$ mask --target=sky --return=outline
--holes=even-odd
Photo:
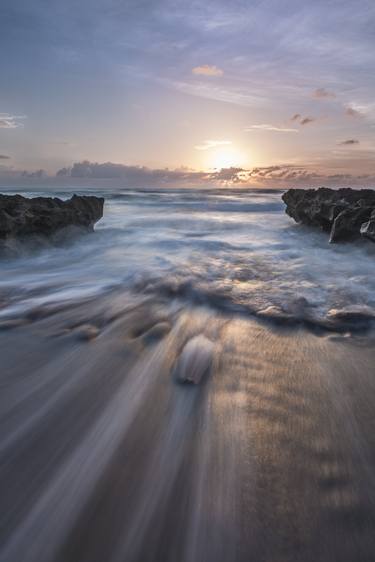
[[[375,185],[375,0],[190,0],[63,0],[1,0],[0,7],[0,184],[14,181],[33,182],[55,177],[55,181],[114,180],[120,184],[185,183],[212,183],[248,185]]]

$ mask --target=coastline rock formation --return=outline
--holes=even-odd
[[[375,190],[367,189],[356,190],[349,188],[345,188],[336,190],[322,187],[318,189],[290,189],[281,196],[286,205],[286,213],[298,223],[319,227],[330,234],[330,242],[351,241],[362,236],[375,242]]]
[[[68,200],[64,201],[58,198],[46,197],[26,198],[20,195],[0,195],[0,239],[5,240],[13,238],[22,238],[32,235],[48,237],[68,227],[73,227],[87,231],[92,231],[94,225],[103,215],[104,198],[89,196],[80,196],[74,195]]]

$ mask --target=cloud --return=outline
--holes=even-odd
[[[215,65],[211,65],[205,64],[206,65],[197,66],[192,69],[192,73],[195,75],[201,75],[211,77],[220,77],[224,75],[224,71],[216,66]]]
[[[223,169],[208,174],[208,178],[210,182],[229,183],[241,183],[248,180],[248,170],[238,167],[231,167],[229,168],[221,168]]]
[[[259,168],[255,168],[251,171],[250,176],[253,180],[264,182],[264,181],[279,182],[291,181],[296,182],[306,182],[314,180],[321,177],[317,172],[308,170],[301,166],[281,165],[272,166]]]
[[[76,162],[70,168],[66,167],[57,171],[56,176],[79,179],[114,180],[121,180],[121,183],[133,186],[137,186],[158,185],[171,182],[200,181],[208,175],[204,172],[195,172],[185,168],[173,170],[167,169],[154,169],[143,166],[132,166],[110,162],[98,163],[87,161]]]
[[[317,120],[316,119],[311,117],[307,117],[303,118],[300,122],[301,126],[302,124],[303,126],[313,122]]]
[[[337,144],[342,145],[346,145],[346,146],[350,145],[354,145],[359,144],[360,141],[356,139],[347,139],[349,140],[345,140]]]
[[[245,107],[255,107],[260,103],[264,103],[265,94],[263,91],[260,96],[257,92],[251,92],[247,87],[246,89],[239,87],[224,87],[218,86],[218,82],[208,81],[210,82],[195,81],[190,83],[186,82],[166,79],[158,79],[158,82],[168,87],[189,95],[211,100],[219,101],[233,104]]]
[[[66,167],[59,169],[56,173],[56,177],[63,177],[70,176],[71,174],[71,169]]]
[[[296,114],[295,114],[289,119],[293,122],[297,122],[301,125],[304,126],[315,121],[316,121],[316,119],[308,116],[304,117],[300,114],[298,113]]]
[[[336,95],[332,92],[329,91],[324,88],[317,88],[313,93],[313,97],[318,99],[331,98],[336,98]]]
[[[23,125],[19,120],[25,119],[26,117],[21,115],[21,116],[12,115],[8,113],[0,113],[0,128],[7,129],[14,129],[20,127],[24,126]]]
[[[205,140],[203,144],[199,145],[196,145],[194,148],[197,150],[207,150],[213,148],[219,147],[220,146],[224,146],[231,145],[233,141],[221,140]]]
[[[0,154],[0,160],[6,160],[10,159],[10,156],[6,155]]]
[[[364,114],[351,106],[347,106],[345,109],[345,115],[349,117],[356,118],[360,118],[364,116]]]
[[[33,172],[26,171],[26,170],[22,172],[22,177],[29,178],[42,178],[47,177],[47,174],[45,170],[41,169],[40,169]]]
[[[269,124],[262,124],[258,125],[252,125],[244,129],[245,132],[250,132],[253,130],[270,131],[288,133],[299,133],[298,129],[290,128],[285,128],[276,126]]]
[[[362,187],[375,187],[375,168],[372,164],[373,160],[369,161],[366,170],[356,174],[334,167],[331,161],[325,163],[325,168],[316,169],[310,164],[295,165],[286,163],[263,167],[244,168],[236,167],[223,168],[219,170],[198,171],[183,167],[176,169],[154,169],[142,166],[131,166],[109,162],[99,163],[91,162],[86,160],[58,170],[55,179],[42,170],[30,171],[24,171],[0,165],[0,185],[11,185],[23,186],[28,184],[35,185],[56,186],[89,187],[105,185],[123,188],[174,187],[180,186],[188,188],[209,187],[254,187],[270,189],[283,189],[289,187],[300,187],[304,188],[321,186],[342,187],[347,185]]]

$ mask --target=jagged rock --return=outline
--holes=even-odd
[[[330,233],[330,242],[335,242],[351,240],[363,236],[375,241],[375,190],[367,189],[357,190],[346,188],[335,190],[327,188],[317,189],[290,189],[281,197],[287,206],[285,212],[297,222],[311,226],[316,226]]]
[[[370,220],[362,224],[360,230],[361,235],[375,242],[375,211],[372,211],[371,215]]]
[[[330,242],[336,242],[349,240],[353,240],[361,234],[361,228],[363,223],[367,222],[370,217],[372,211],[372,207],[350,207],[342,211],[336,218],[333,223],[330,234]]]
[[[73,195],[70,200],[64,201],[58,198],[45,197],[27,198],[20,195],[0,195],[0,239],[22,238],[32,235],[49,236],[68,227],[75,227],[89,231],[93,230],[93,226],[103,215],[104,199],[99,197]]]

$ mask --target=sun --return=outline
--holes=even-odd
[[[230,148],[229,147],[215,149],[210,155],[209,162],[209,168],[219,169],[235,167],[242,167],[244,164],[244,155],[239,151],[233,147]]]

